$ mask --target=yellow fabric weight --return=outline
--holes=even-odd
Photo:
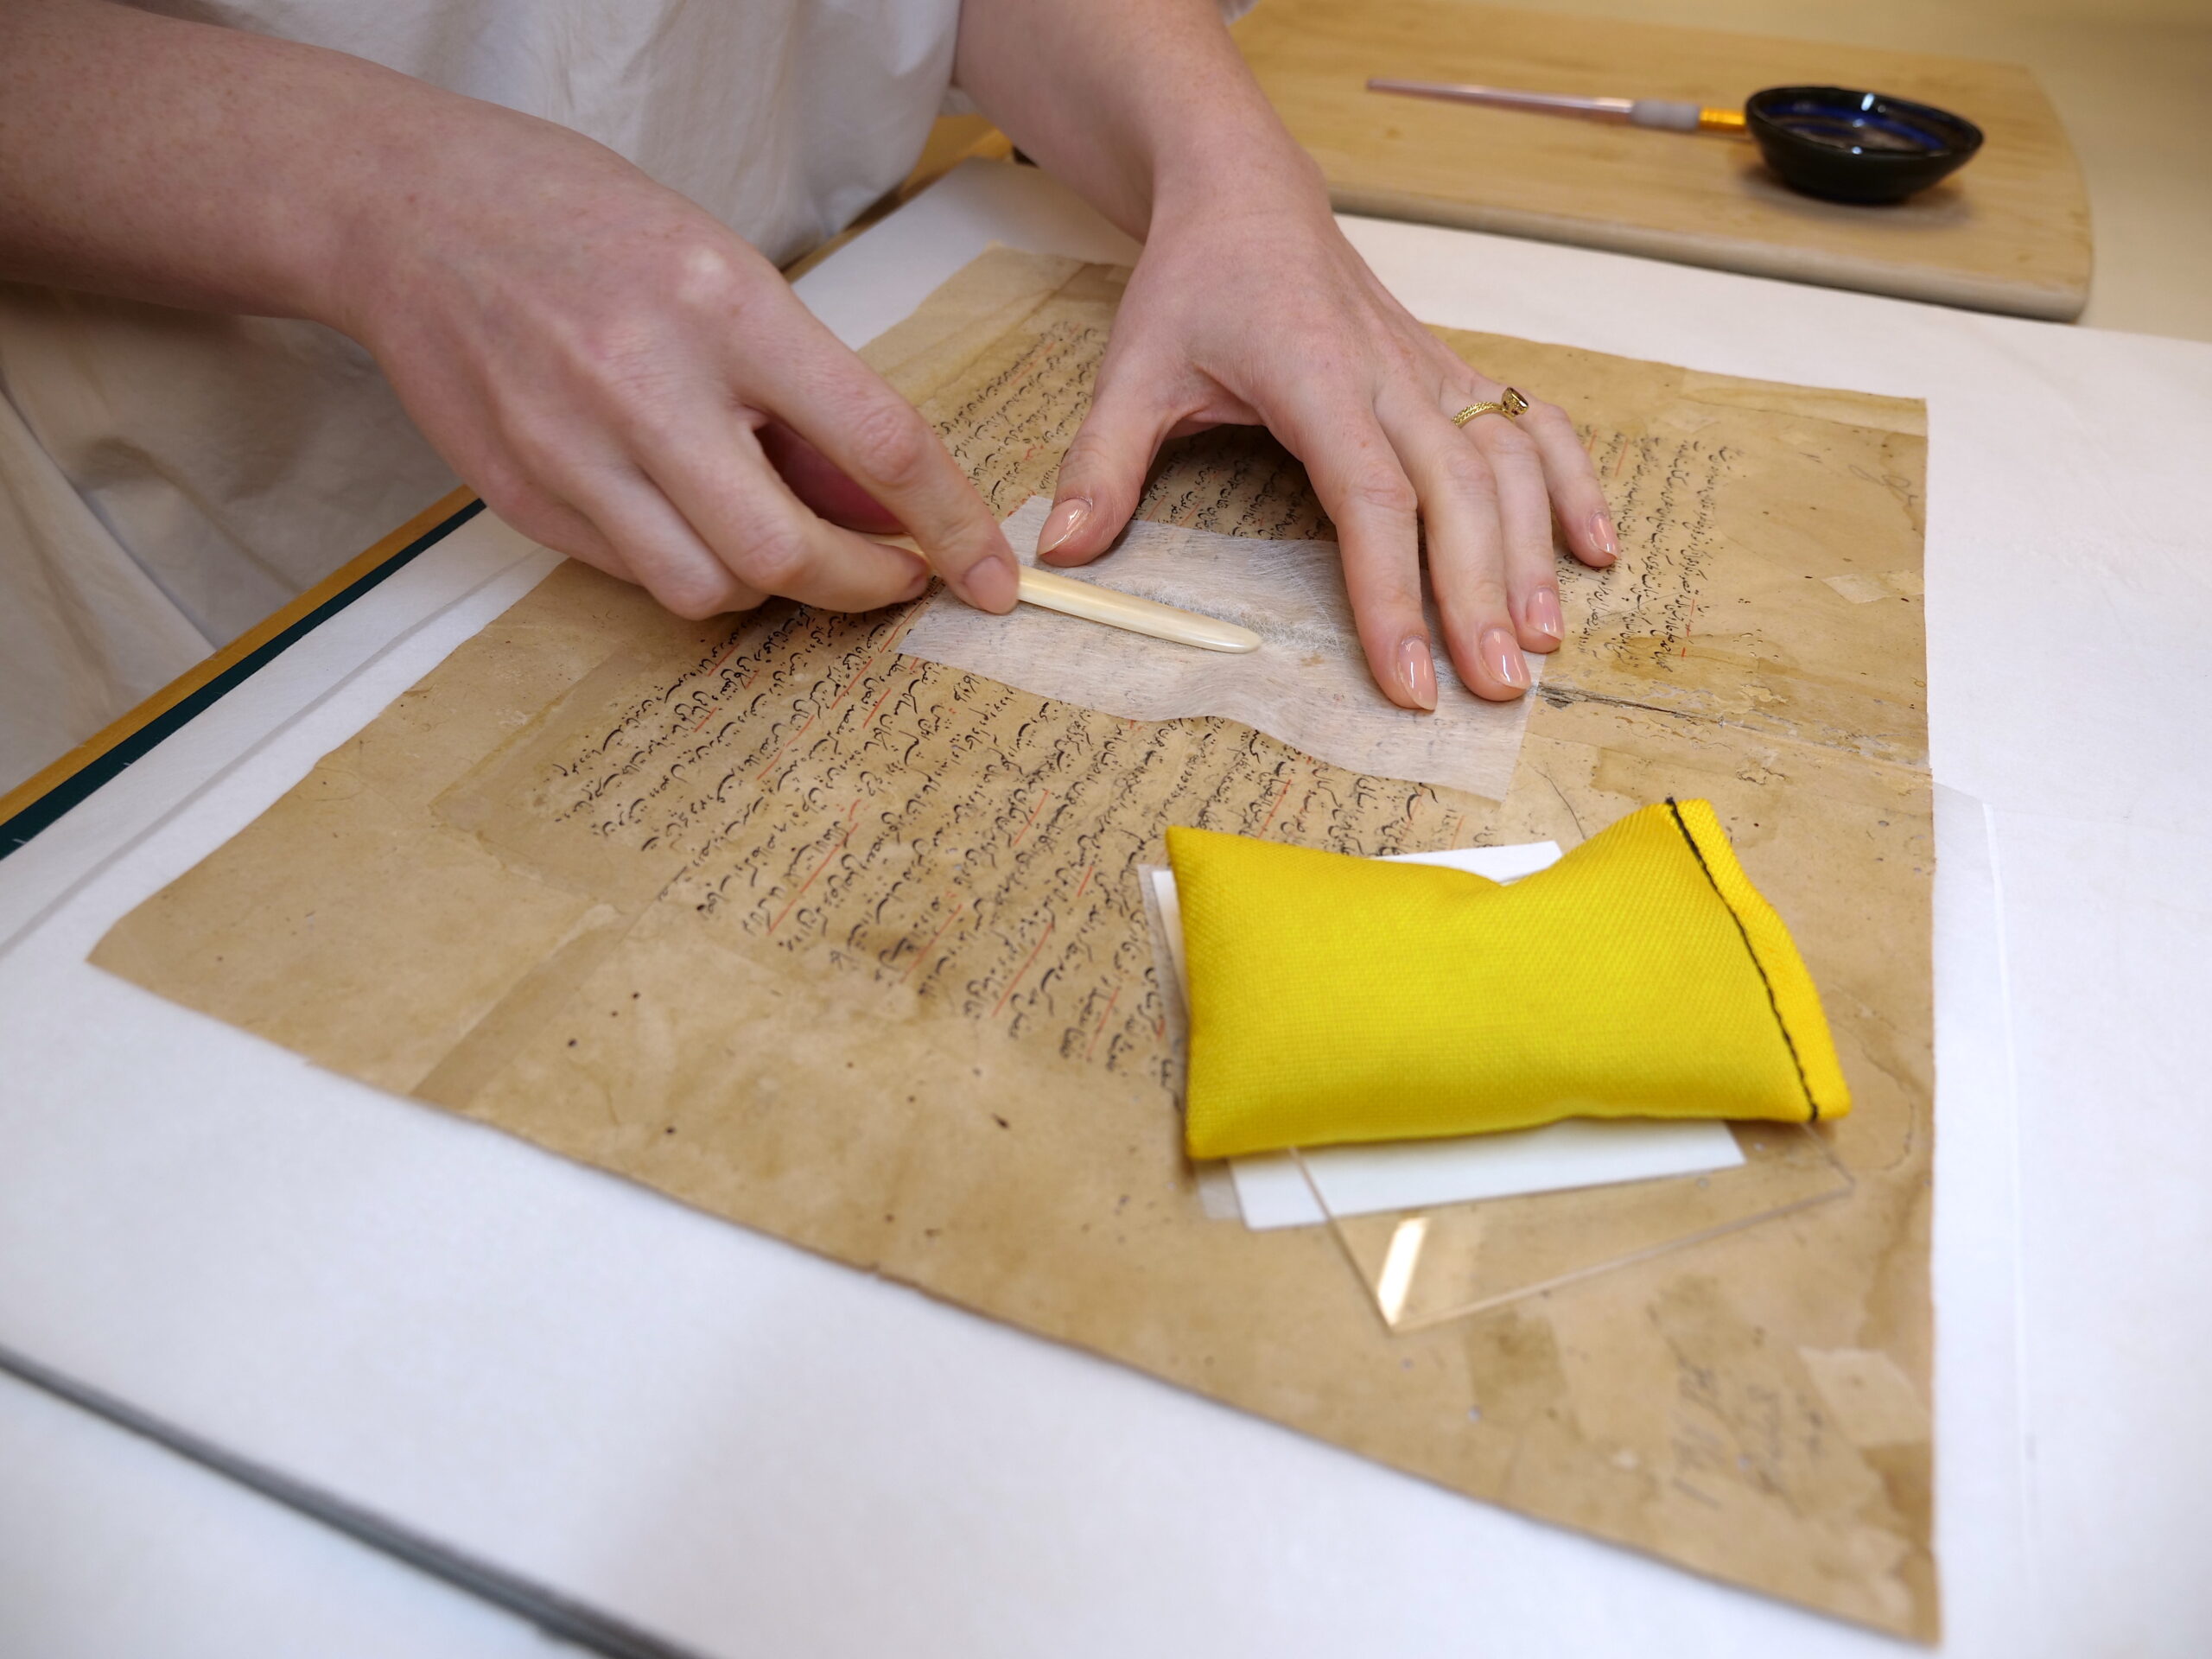
[[[1623,818],[1546,869],[1507,886],[1456,870],[1358,858],[1180,827],[1166,831],[1182,918],[1191,1017],[1185,1127],[1189,1154],[1202,1160],[1301,1146],[1440,1136],[1524,1128],[1573,1116],[1816,1120],[1847,1114],[1850,1098],[1813,983],[1782,920],[1750,884],[1708,803],[1695,800],[1648,807]]]

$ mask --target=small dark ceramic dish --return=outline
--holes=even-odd
[[[1968,161],[1983,143],[1983,134],[1974,124],[1941,109],[1872,93],[1836,87],[1789,86],[1756,92],[1745,105],[1746,123],[1769,167],[1789,186],[1810,195],[1855,204],[1898,201],[1939,181]]]

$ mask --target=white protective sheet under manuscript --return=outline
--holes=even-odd
[[[1080,573],[1099,585],[1249,627],[1263,637],[1259,651],[1232,656],[1163,642],[1025,606],[1003,617],[982,612],[941,593],[899,644],[905,654],[962,669],[1058,700],[1141,721],[1217,715],[1252,726],[1319,759],[1367,774],[1436,784],[1497,800],[1507,794],[1525,728],[1529,699],[1490,704],[1463,688],[1441,650],[1437,652],[1438,711],[1417,715],[1394,706],[1372,683],[1354,626],[1335,543],[1236,537],[1139,519],[1109,552]],[[1033,496],[1003,523],[1008,543],[1023,564],[1033,564],[1035,543],[1050,502]],[[1541,673],[1541,658],[1529,658],[1532,681]],[[1432,608],[1432,637],[1442,637]]]
[[[1341,1217],[1701,1173],[1743,1164],[1744,1154],[1725,1122],[1709,1119],[1567,1119],[1528,1129],[1421,1141],[1344,1145],[1245,1156],[1226,1160],[1237,1210],[1248,1227],[1257,1230],[1315,1224]],[[1385,861],[1458,868],[1503,883],[1548,868],[1561,855],[1556,842],[1543,842],[1386,855]],[[1141,864],[1157,938],[1166,948],[1180,995],[1181,1009],[1172,1016],[1180,1030],[1187,1021],[1188,986],[1178,896],[1172,869]]]

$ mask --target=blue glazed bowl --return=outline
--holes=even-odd
[[[1966,163],[1983,144],[1983,133],[1974,124],[1943,110],[1883,95],[1836,87],[1789,86],[1756,92],[1745,105],[1746,124],[1770,168],[1790,187],[1812,196],[1853,204],[1898,201],[1934,184]]]

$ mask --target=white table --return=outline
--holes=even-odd
[[[1884,1640],[1450,1495],[1155,1382],[812,1258],[444,1114],[382,1096],[94,972],[82,958],[111,920],[214,848],[531,582],[549,558],[480,518],[337,617],[0,868],[0,1345],[434,1545],[702,1654],[1264,1652],[1881,1654]],[[2200,1401],[2212,1364],[2211,1019],[2212,540],[2200,526],[2212,429],[2212,347],[2055,327],[1429,228],[1352,221],[1354,239],[1424,318],[1780,380],[1927,397],[1931,420],[1928,588],[1934,760],[1938,782],[1938,1506],[1952,1652],[2011,1656],[2212,1652],[2212,1442]],[[515,1621],[17,1385],[0,1383],[0,1651],[364,1652],[323,1631],[375,1628],[385,1651],[504,1653],[538,1641]],[[988,241],[1119,259],[1128,245],[1035,172],[974,163],[811,272],[800,291],[847,340],[877,334]],[[256,1598],[211,1596],[208,1563],[251,1561],[269,1582]]]
[[[550,1643],[531,1624],[395,1560],[3,1374],[0,1374],[0,1653],[45,1659],[265,1659],[306,1655],[325,1659],[583,1659],[586,1649]]]

